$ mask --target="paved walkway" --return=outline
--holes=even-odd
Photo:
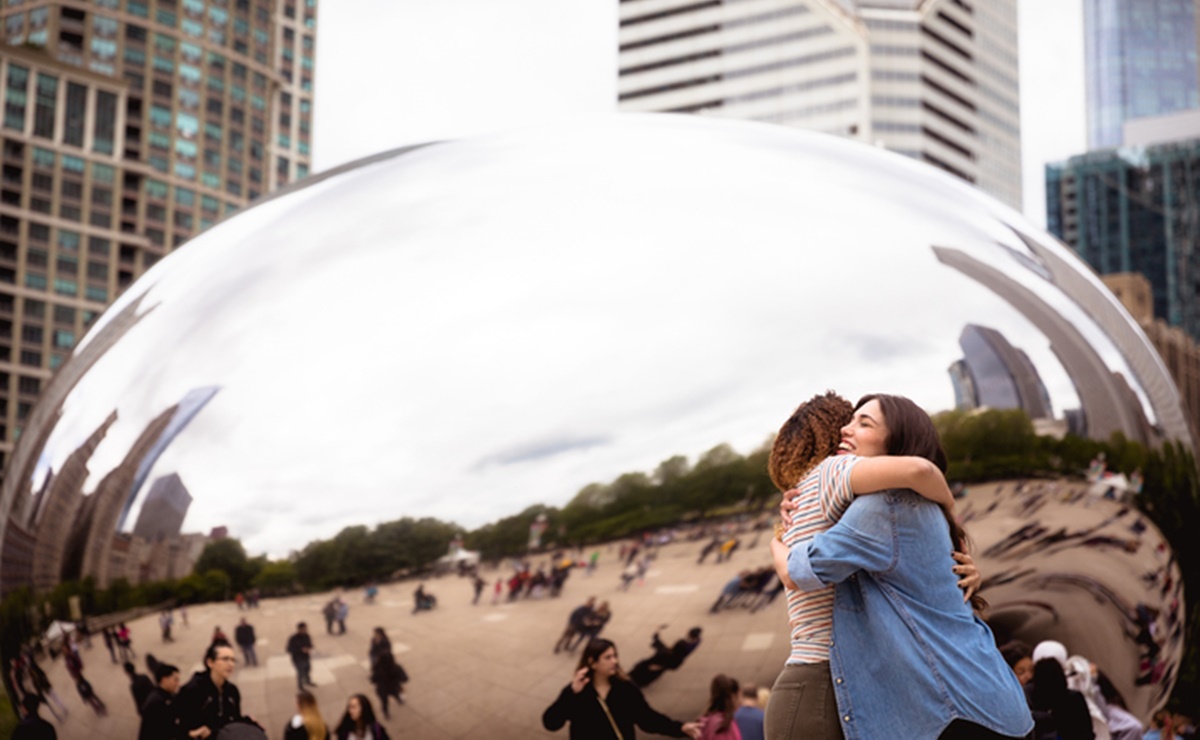
[[[671,643],[694,625],[704,628],[702,645],[679,671],[668,673],[645,692],[653,707],[679,719],[695,718],[704,708],[712,675],[722,672],[769,687],[788,654],[784,598],[753,615],[739,607],[711,615],[708,610],[725,583],[741,569],[768,565],[765,531],[756,548],[742,548],[727,563],[695,565],[703,542],[674,544],[662,548],[644,583],[620,592],[616,549],[603,549],[597,572],[589,578],[577,570],[567,581],[562,597],[491,605],[490,589],[474,607],[469,580],[450,576],[425,582],[440,601],[436,611],[411,614],[414,581],[383,586],[374,606],[363,604],[360,590],[345,595],[351,607],[345,636],[326,636],[320,609],[330,594],[264,600],[258,610],[240,612],[232,602],[190,608],[188,628],[176,622],[174,643],[162,644],[155,615],[130,623],[139,672],[145,672],[144,652],[181,667],[186,677],[200,668],[200,659],[216,625],[231,637],[241,615],[256,627],[259,668],[240,666],[233,679],[243,695],[243,711],[258,719],[275,739],[294,713],[295,673],[283,648],[297,621],[306,620],[315,643],[312,679],[319,685],[314,691],[327,724],[337,725],[349,694],[364,692],[377,704],[368,676],[367,652],[372,628],[385,627],[399,660],[410,675],[404,704],[384,723],[392,736],[436,740],[447,738],[517,738],[552,736],[541,728],[541,714],[571,677],[577,656],[551,652],[570,611],[590,595],[609,601],[614,615],[603,635],[617,642],[626,669],[650,653],[650,637],[659,624],[668,624],[662,638]],[[101,640],[94,638],[92,650],[83,650],[84,672],[108,706],[109,715],[101,718],[82,705],[60,660],[44,666],[71,714],[58,728],[60,739],[131,740],[139,724],[122,667],[111,662]]]

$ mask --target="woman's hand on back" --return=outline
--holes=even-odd
[[[953,566],[952,571],[959,576],[958,585],[964,592],[964,602],[969,601],[978,591],[982,582],[982,576],[970,555],[964,552],[955,551],[951,554],[958,565]]]
[[[800,490],[796,487],[783,493],[783,496],[780,505],[780,514],[786,529],[792,527],[792,522],[793,513],[799,506],[796,499],[800,496]]]

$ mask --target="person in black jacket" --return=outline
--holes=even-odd
[[[125,673],[129,676],[131,683],[131,690],[138,715],[142,715],[142,707],[146,700],[154,689],[154,682],[146,675],[137,673],[133,663],[126,661],[123,666]]]
[[[297,683],[298,691],[305,691],[308,686],[317,686],[311,679],[310,673],[311,669],[311,654],[313,650],[313,644],[305,622],[298,622],[297,627],[297,632],[290,637],[286,646],[286,650],[290,655],[297,674]]]
[[[1081,693],[1069,689],[1062,665],[1056,657],[1044,657],[1035,663],[1032,681],[1025,686],[1026,697],[1035,722],[1033,740],[1093,740],[1094,735],[1092,723],[1086,701]]]
[[[181,722],[177,697],[181,682],[179,669],[173,665],[159,662],[154,673],[157,683],[141,707],[142,720],[137,740],[181,740],[185,737],[180,726]]]
[[[640,689],[634,685],[620,668],[615,644],[603,638],[590,640],[585,648],[571,682],[564,688],[555,702],[545,710],[542,720],[545,729],[555,731],[570,723],[569,740],[610,739],[614,737],[635,738],[635,726],[649,733],[679,737],[699,738],[702,727],[696,722],[679,722],[657,712],[648,705]]]
[[[22,698],[22,705],[25,715],[12,734],[12,740],[57,740],[56,731],[52,725],[38,714],[39,707],[41,700],[37,694],[29,693]]]
[[[237,661],[233,648],[226,643],[213,643],[204,655],[206,670],[196,672],[180,692],[179,700],[182,729],[189,734],[201,728],[206,728],[210,734],[216,734],[219,729],[232,722],[243,720],[240,703],[240,691],[230,680]]]
[[[659,632],[655,632],[652,639],[652,646],[656,652],[651,656],[636,664],[630,674],[631,679],[638,687],[644,687],[656,680],[667,670],[677,670],[685,660],[700,644],[701,627],[693,627],[687,634],[687,638],[676,641],[673,646],[667,647],[660,639]],[[667,626],[662,624],[660,630]]]
[[[258,664],[255,648],[256,638],[254,627],[248,623],[246,619],[242,618],[239,624],[235,629],[235,641],[243,653],[244,659],[247,666],[257,666]]]

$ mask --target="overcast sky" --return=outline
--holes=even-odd
[[[402,0],[332,0],[319,5],[314,139],[315,172],[397,146],[510,128],[557,117],[613,112],[616,106],[617,2],[609,0],[582,3],[557,0]],[[1083,151],[1086,145],[1083,101],[1081,0],[1019,0],[1022,127],[1025,215],[1044,225],[1043,165]]]

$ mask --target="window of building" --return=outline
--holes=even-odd
[[[58,78],[40,72],[37,76],[35,106],[33,135],[45,138],[52,139],[54,135],[55,114],[58,83]]]
[[[46,305],[44,301],[26,298],[23,302],[24,313],[27,317],[44,318]]]
[[[70,331],[60,330],[55,330],[53,336],[53,346],[58,348],[69,349],[73,346],[75,338],[74,333]]]
[[[56,260],[56,271],[58,275],[77,276],[79,265],[77,259],[73,257],[60,256]]]
[[[92,255],[109,255],[111,251],[111,242],[107,239],[101,237],[91,236],[88,242],[88,252]]]
[[[126,5],[127,12],[133,15],[141,17],[148,18],[149,15],[146,3],[139,0],[127,0]]]
[[[54,281],[54,292],[59,295],[76,297],[78,294],[78,285],[77,281],[63,278],[56,278]]]
[[[53,170],[56,162],[56,154],[51,150],[44,149],[39,147],[34,147],[33,152],[33,164],[35,168],[42,169]]]
[[[108,297],[107,290],[102,287],[91,285],[87,285],[85,291],[85,295],[88,300],[104,303],[108,302]]]
[[[80,234],[76,232],[62,229],[58,230],[58,246],[61,252],[78,252],[81,241]]]
[[[23,324],[22,329],[21,338],[23,342],[33,344],[41,344],[44,337],[44,333],[42,327],[30,324]]]
[[[26,260],[27,267],[31,267],[44,268],[48,266],[48,252],[43,249],[27,249]]]
[[[84,122],[86,114],[87,92],[87,87],[70,81],[67,86],[64,138],[64,143],[82,148],[84,140]]]
[[[64,172],[70,172],[78,174],[82,174],[85,169],[85,162],[82,158],[70,155],[62,155],[62,168]]]
[[[54,305],[54,322],[61,324],[73,325],[75,321],[76,311],[71,306]]]
[[[97,91],[96,102],[95,125],[93,135],[93,150],[102,154],[112,154],[114,150],[116,127],[118,96],[114,93],[103,91]]]
[[[30,377],[20,376],[18,382],[18,389],[21,394],[36,396],[40,393],[40,379]]]
[[[20,353],[20,359],[19,361],[21,365],[32,367],[41,367],[42,359],[41,353],[31,350],[22,350]]]
[[[27,99],[27,90],[29,73],[27,68],[9,63],[6,82],[4,126],[7,128],[20,131],[24,131]]]

